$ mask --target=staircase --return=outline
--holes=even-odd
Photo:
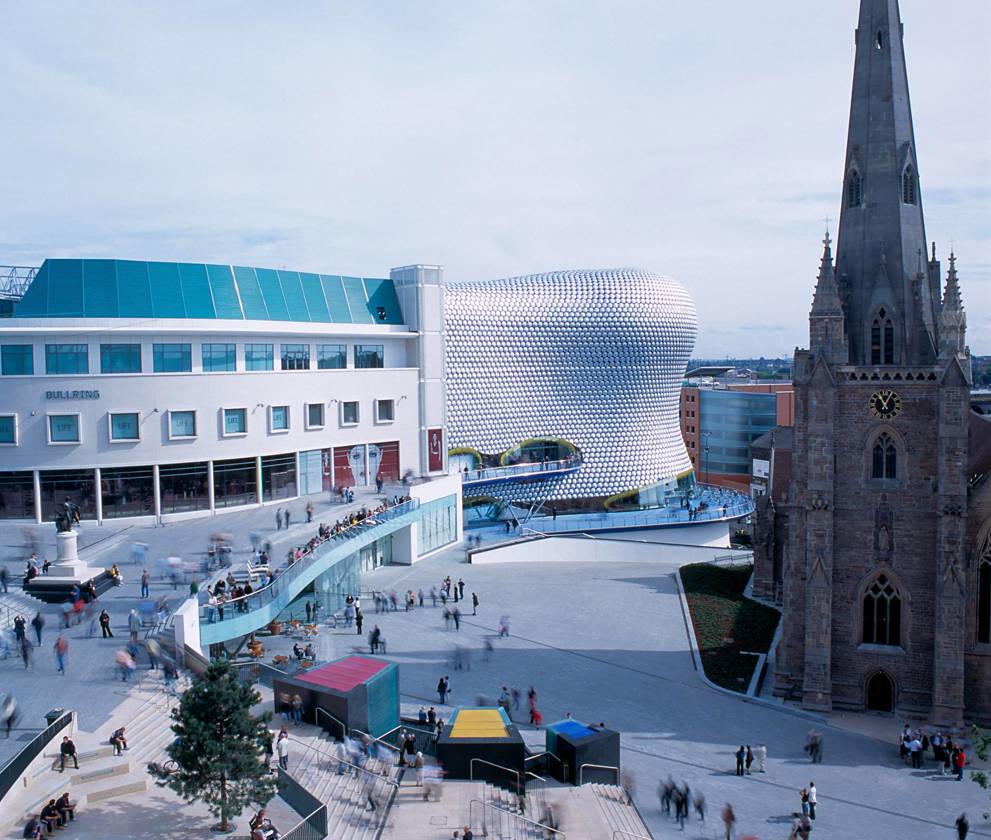
[[[306,725],[290,728],[289,774],[310,793],[326,805],[328,810],[328,836],[338,840],[373,840],[388,818],[395,788],[388,782],[398,782],[402,775],[393,762],[386,764],[372,760],[366,762],[366,769],[386,774],[377,780],[367,773],[354,771],[348,766],[342,775],[337,775],[336,742],[319,727]],[[367,810],[367,789],[370,784],[379,809],[373,813]]]
[[[614,831],[619,830],[626,832],[622,837],[626,840],[631,837],[651,838],[651,835],[639,813],[631,801],[625,789],[616,785],[592,783],[575,789],[595,797],[600,809],[611,837]]]
[[[9,591],[5,593],[0,593],[0,633],[13,629],[14,618],[20,613],[28,623],[26,628],[29,632],[33,632],[30,622],[36,613],[44,608],[43,604],[35,599],[16,591]]]

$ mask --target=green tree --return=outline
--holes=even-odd
[[[178,767],[173,772],[154,762],[148,769],[158,785],[170,788],[187,802],[202,801],[219,821],[218,831],[230,831],[230,818],[240,815],[246,807],[254,804],[261,807],[276,794],[276,786],[260,747],[268,736],[267,722],[271,719],[271,712],[255,717],[249,710],[262,699],[251,686],[241,683],[227,661],[215,660],[182,696],[179,704],[171,713],[176,741],[165,750]]]
[[[976,726],[972,726],[972,743],[974,752],[981,761],[987,761],[991,750],[991,730],[983,730]],[[991,779],[988,774],[982,771],[975,771],[971,773],[971,778],[985,790],[991,789]]]

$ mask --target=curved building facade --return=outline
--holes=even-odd
[[[450,462],[463,473],[466,500],[491,498],[503,502],[559,501],[654,504],[665,489],[690,480],[692,468],[679,427],[679,396],[683,375],[698,332],[695,305],[682,284],[639,268],[564,271],[483,282],[448,283],[445,290],[446,360]]]

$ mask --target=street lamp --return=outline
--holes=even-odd
[[[702,448],[703,454],[703,484],[707,484],[708,475],[707,464],[707,458],[709,450],[709,439],[712,433],[708,431],[703,431],[701,434],[703,446]]]

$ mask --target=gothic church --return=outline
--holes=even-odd
[[[774,667],[775,693],[799,699],[806,709],[896,710],[950,726],[991,716],[991,423],[970,410],[971,365],[955,258],[951,253],[944,286],[935,247],[926,240],[919,166],[911,112],[898,0],[861,0],[836,258],[827,233],[810,315],[809,349],[797,349],[794,361],[795,410],[790,480],[780,498],[763,500],[755,534],[755,592],[778,599],[783,609],[782,632]]]

